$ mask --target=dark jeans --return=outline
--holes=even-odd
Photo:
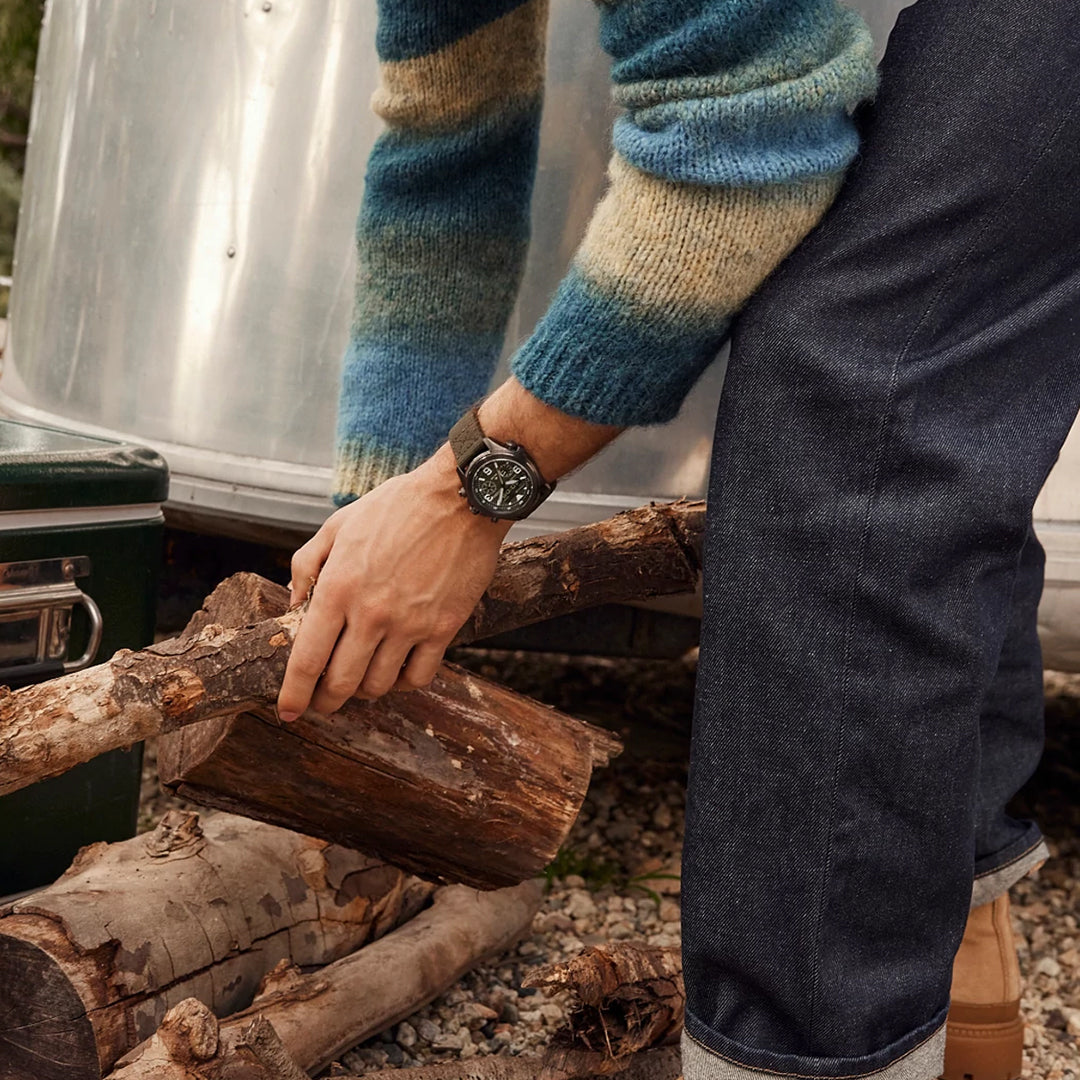
[[[1080,404],[1080,23],[1075,0],[924,0],[903,13],[888,48],[878,102],[863,115],[864,151],[826,220],[765,285],[737,325],[717,427],[710,494],[705,609],[684,854],[684,961],[688,995],[684,1063],[688,1080],[791,1074],[810,1077],[930,1078],[939,1075],[952,963],[970,904],[998,896],[1041,855],[1036,827],[1007,818],[1003,804],[1031,772],[1041,751],[1041,674],[1034,615],[1041,587],[1042,552],[1029,536],[1032,507]]]

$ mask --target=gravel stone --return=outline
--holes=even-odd
[[[401,1047],[410,1048],[416,1045],[418,1035],[416,1030],[408,1021],[403,1021],[398,1026],[396,1030],[396,1041]]]
[[[441,1037],[441,1029],[432,1020],[425,1018],[421,1018],[416,1025],[416,1031],[420,1039],[426,1042],[433,1044]]]

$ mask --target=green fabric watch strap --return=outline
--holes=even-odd
[[[458,468],[463,469],[472,458],[487,448],[484,435],[479,423],[477,410],[474,406],[451,429],[448,440],[455,457]]]

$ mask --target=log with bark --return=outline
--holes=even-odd
[[[400,1021],[437,996],[478,963],[513,946],[527,930],[540,903],[542,887],[531,880],[509,889],[483,892],[456,885],[438,890],[430,907],[393,932],[353,954],[306,976],[294,970],[278,971],[248,1009],[220,1022],[193,1003],[171,1015],[158,1033],[122,1059],[110,1080],[295,1080],[289,1071],[294,1067],[304,1074],[322,1069],[347,1048]],[[250,1044],[261,1029],[262,1050]],[[264,1026],[252,1029],[253,1020]]]
[[[455,637],[453,645],[465,645],[514,629],[600,605],[693,592],[700,582],[705,502],[681,500],[670,504],[650,504],[617,514],[610,519],[558,533],[509,543],[503,546],[493,580],[468,620]],[[192,636],[214,623],[234,627],[285,614],[290,602],[286,588],[253,575],[239,574],[221,584],[188,623],[183,635]]]
[[[417,912],[432,889],[379,860],[266,824],[228,815],[170,811],[153,832],[121,842],[84,847],[66,873],[51,886],[0,908],[0,1076],[32,1076],[40,1080],[95,1080],[121,1055],[154,1032],[168,1008],[193,994],[222,1014],[248,1006],[264,975],[284,958],[305,966],[334,962]]]
[[[273,705],[301,612],[280,612],[253,625],[202,621],[198,634],[176,638],[134,653],[124,649],[105,664],[14,692],[0,688],[0,795],[61,772],[98,754],[182,726],[255,708]],[[696,586],[703,503],[679,503],[664,507],[648,506],[561,535],[508,545],[490,589],[456,640],[460,643],[596,604],[689,590]]]
[[[566,962],[539,968],[522,981],[525,986],[541,987],[552,992],[571,991],[575,1002],[566,1026],[555,1033],[546,1053],[541,1080],[554,1080],[565,1075],[606,1075],[620,1072],[643,1051],[677,1042],[682,1031],[685,1001],[680,948],[621,942],[588,948]]]
[[[370,703],[353,700],[331,717],[310,713],[285,729],[272,708],[301,613],[268,614],[285,604],[285,592],[246,574],[228,604],[223,597],[191,625],[194,632],[141,651],[119,653],[107,664],[13,693],[0,689],[0,795],[62,771],[105,750],[201,722],[200,731],[165,747],[166,783],[190,798],[373,852],[422,875],[489,888],[533,876],[555,855],[580,807],[593,767],[618,751],[617,739],[446,664],[429,690]],[[509,545],[496,580],[458,639],[464,641],[593,604],[688,589],[696,584],[702,504],[647,507],[556,537]],[[475,837],[473,845],[458,844],[459,836]]]

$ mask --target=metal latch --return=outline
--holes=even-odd
[[[101,642],[103,626],[101,613],[94,600],[77,586],[76,579],[90,574],[90,559],[84,555],[29,561],[0,563],[0,683],[14,679],[22,681],[33,672],[41,670],[41,677],[75,671],[92,663]],[[67,659],[72,613],[76,605],[83,607],[89,618],[90,630],[88,643],[82,655],[72,660]]]

